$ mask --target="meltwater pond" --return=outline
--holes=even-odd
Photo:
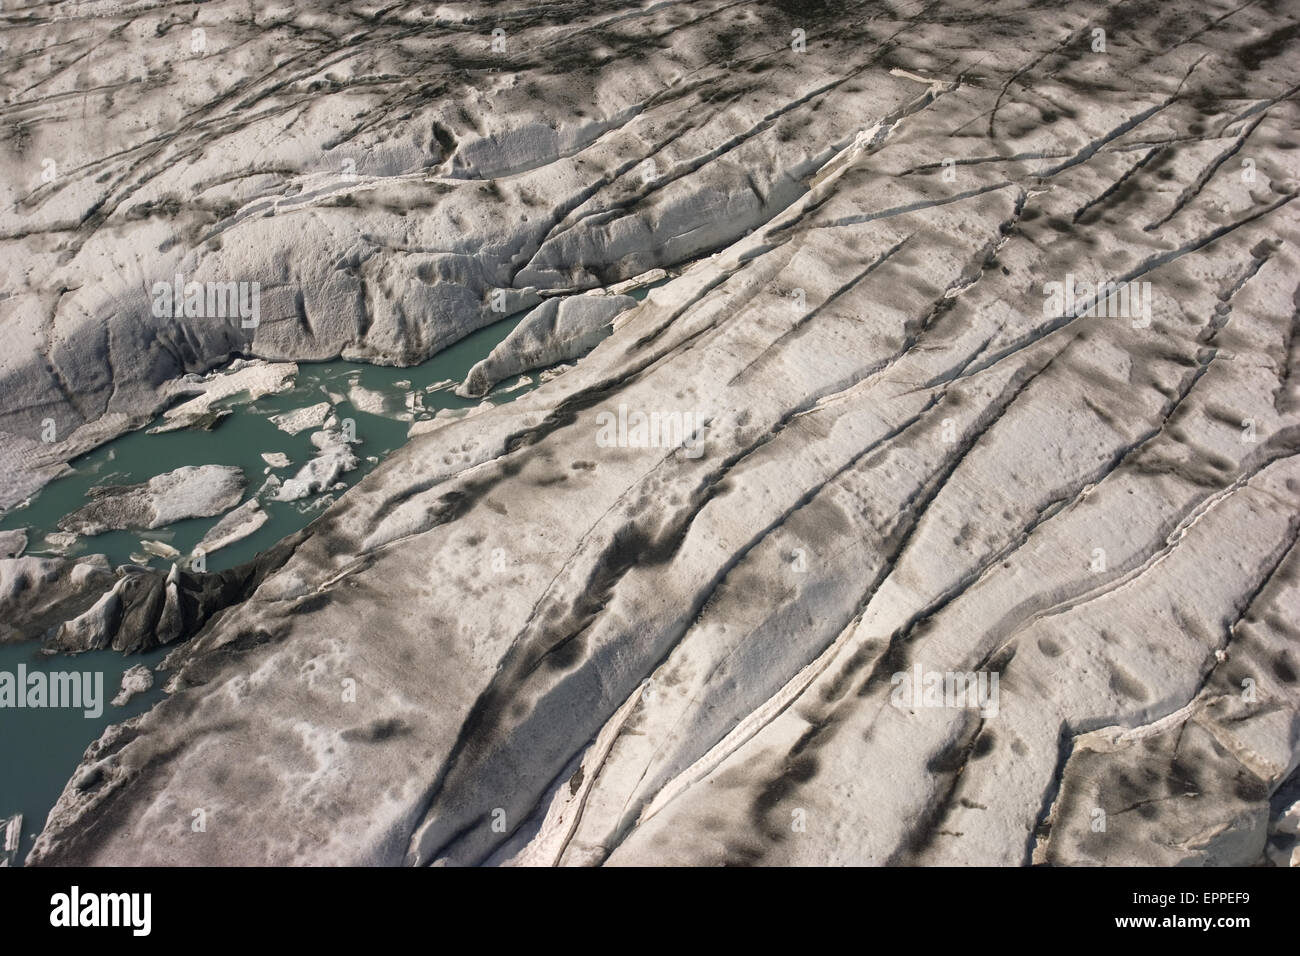
[[[122,722],[146,711],[161,699],[167,674],[155,674],[153,687],[130,698],[121,706],[111,703],[119,690],[124,672],[137,665],[154,668],[168,652],[166,648],[128,656],[112,651],[93,651],[75,655],[44,655],[36,641],[0,644],[0,674],[43,673],[47,679],[53,674],[92,675],[103,692],[97,702],[99,713],[87,716],[86,700],[76,707],[6,707],[0,715],[0,821],[19,812],[23,817],[16,865],[21,864],[87,747],[110,725]]]
[[[287,479],[316,454],[307,429],[293,436],[278,428],[269,417],[328,401],[337,420],[353,419],[358,443],[351,448],[361,464],[340,478],[349,488],[406,439],[411,418],[429,418],[441,409],[467,408],[479,402],[458,398],[451,389],[519,323],[518,314],[473,333],[418,367],[390,368],[340,361],[300,365],[293,388],[251,402],[236,394],[212,406],[231,411],[212,431],[184,430],[152,434],[143,429],[124,435],[72,462],[73,472],[49,484],[33,499],[0,518],[0,530],[27,529],[27,555],[104,553],[114,566],[131,562],[165,569],[172,561],[143,553],[142,540],[160,541],[187,556],[221,516],[188,519],[154,530],[115,531],[77,539],[69,550],[45,541],[45,535],[58,532],[58,521],[85,504],[91,487],[134,484],[187,465],[238,465],[248,481],[244,499],[257,494],[269,469],[261,453],[284,453],[291,465],[270,471]],[[19,866],[87,747],[109,726],[145,712],[161,699],[168,674],[155,672],[153,687],[118,707],[111,704],[126,669],[139,664],[155,669],[169,649],[125,656],[109,650],[54,656],[42,654],[37,640],[0,645],[0,672],[102,674],[102,713],[88,718],[83,707],[6,707],[0,711],[0,842],[5,819],[22,812]],[[312,521],[342,490],[282,502],[260,498],[269,518],[254,534],[205,556],[209,572],[237,565]],[[486,400],[499,404],[525,393],[535,378],[525,376],[501,383]]]
[[[27,529],[29,555],[104,553],[112,565],[132,563],[166,569],[173,560],[146,554],[141,542],[155,540],[188,556],[221,516],[185,519],[157,529],[116,531],[77,538],[70,548],[58,543],[59,521],[88,502],[91,488],[136,484],[186,465],[237,465],[249,483],[244,498],[254,496],[269,474],[289,479],[317,453],[310,440],[314,427],[291,436],[271,421],[271,417],[328,401],[337,420],[352,419],[358,442],[351,447],[360,465],[338,479],[351,488],[387,454],[406,441],[411,418],[429,418],[442,409],[468,409],[479,401],[459,398],[451,389],[517,325],[522,316],[514,316],[473,333],[419,366],[396,368],[341,361],[312,364],[301,363],[293,388],[249,402],[238,394],[212,404],[213,410],[231,410],[211,431],[188,429],[150,434],[147,427],[122,436],[72,461],[73,472],[52,482],[29,501],[0,518],[0,530]],[[313,520],[343,489],[291,501],[273,501],[269,495],[259,496],[268,520],[250,536],[206,555],[206,567],[210,572],[238,565]],[[534,383],[531,375],[503,382],[486,399],[499,404],[522,394]],[[272,469],[261,454],[283,453],[292,464]]]

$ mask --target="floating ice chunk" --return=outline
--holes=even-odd
[[[117,707],[125,706],[133,697],[152,688],[154,680],[152,672],[144,665],[135,665],[123,673],[119,693],[112,699],[111,704]]]
[[[340,431],[330,429],[313,433],[310,437],[312,444],[319,449],[318,455],[300,469],[294,477],[285,480],[273,497],[276,501],[294,501],[325,490],[336,484],[342,474],[353,470],[359,466],[359,459],[353,454],[347,437]]]
[[[298,372],[296,363],[276,363],[236,360],[225,370],[215,372],[206,377],[188,376],[163,386],[160,391],[164,398],[197,393],[195,397],[163,413],[164,422],[148,430],[152,434],[185,428],[198,427],[210,428],[229,412],[210,408],[215,402],[244,393],[247,401],[289,389]]]
[[[280,429],[291,435],[295,435],[310,428],[319,428],[325,421],[330,412],[331,406],[329,402],[322,402],[310,406],[270,417],[270,421]]]
[[[180,553],[178,549],[162,541],[150,539],[141,540],[141,546],[144,552],[150,555],[170,560],[178,557]]]
[[[183,467],[157,476],[142,484],[91,489],[92,501],[59,522],[60,529],[85,535],[96,535],[106,531],[130,528],[157,528],[185,518],[211,516],[223,513],[238,504],[246,484],[242,470],[236,466],[203,465]]]
[[[255,496],[230,512],[215,524],[203,537],[197,547],[206,554],[210,554],[228,545],[247,537],[260,528],[270,518]]]

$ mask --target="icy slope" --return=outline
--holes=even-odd
[[[1249,863],[1263,859],[1272,797],[1298,763],[1297,10],[1287,5],[543,5],[469,22],[445,7],[436,24],[402,8],[291,19],[241,48],[245,58],[284,34],[275,68],[233,81],[165,138],[148,142],[117,209],[194,178],[163,156],[226,164],[219,191],[263,189],[223,223],[221,249],[173,248],[174,261],[207,276],[262,276],[266,311],[253,350],[266,358],[299,359],[338,352],[408,362],[491,317],[491,291],[606,286],[659,265],[685,270],[615,321],[615,330],[572,370],[504,408],[423,426],[174,656],[176,694],[88,752],[47,824],[33,863]],[[28,390],[3,419],[11,433],[52,412],[76,422],[148,406],[149,382],[216,359],[237,343],[233,330],[190,335],[190,359],[174,351],[178,325],[155,333],[114,294],[24,291],[50,318],[28,320],[43,343],[77,317],[105,330],[98,358],[80,351],[5,356]],[[358,181],[313,185],[272,172],[235,182],[231,160],[196,142],[206,122],[268,167],[284,151],[374,145],[356,153]],[[997,697],[968,706],[902,682],[981,675]],[[66,235],[49,226],[50,262],[104,241],[114,214]],[[1050,286],[1124,282],[1123,315],[1100,314],[1086,291],[1072,303]],[[114,335],[161,343],[135,365],[116,356]],[[674,426],[669,440],[638,442],[637,414]],[[496,18],[521,61],[489,61]],[[139,268],[173,270],[163,252],[138,259]]]

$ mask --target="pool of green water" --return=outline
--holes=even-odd
[[[31,500],[0,518],[0,530],[26,528],[29,555],[65,553],[44,540],[63,517],[85,504],[91,487],[137,483],[186,465],[239,465],[248,481],[245,499],[257,493],[269,471],[284,480],[314,456],[309,429],[289,436],[269,417],[330,400],[337,419],[353,419],[358,443],[352,446],[360,466],[340,478],[350,488],[407,439],[411,419],[429,418],[442,409],[468,408],[478,401],[458,398],[451,389],[519,323],[522,313],[477,331],[418,367],[390,368],[343,361],[302,364],[292,389],[252,401],[236,395],[212,407],[231,409],[212,431],[188,430],[149,434],[145,428],[120,437],[72,461],[72,472],[48,485]],[[155,668],[167,650],[127,656],[110,651],[45,656],[35,640],[0,646],[0,670],[16,677],[21,664],[29,675],[36,670],[103,674],[102,714],[87,718],[83,708],[5,708],[0,711],[0,820],[21,812],[24,818],[17,866],[21,863],[87,747],[109,726],[143,713],[162,699],[167,673],[156,673],[154,687],[118,708],[111,705],[125,671],[138,663]],[[188,556],[220,516],[184,520],[152,531],[118,531],[76,539],[67,555],[103,553],[114,566],[132,562],[162,569]],[[252,535],[205,556],[209,572],[237,565],[312,521],[342,490],[286,503],[261,499],[269,520]],[[500,404],[521,395],[535,384],[535,376],[524,376],[501,383],[486,400]],[[147,555],[141,546],[144,539],[161,541],[180,551],[182,558],[168,559]],[[279,452],[291,459],[289,467],[271,469],[260,455]],[[350,392],[368,408],[363,411],[349,396]],[[373,394],[362,400],[357,386]]]
[[[0,818],[23,814],[19,852],[14,864],[20,866],[87,747],[109,726],[142,714],[163,698],[167,674],[155,672],[153,688],[132,697],[121,707],[110,703],[118,693],[124,671],[139,664],[153,669],[168,652],[168,648],[127,656],[111,651],[92,651],[77,655],[44,655],[35,641],[0,645],[0,672],[17,677],[22,666],[27,676],[37,671],[102,675],[101,713],[87,718],[85,707],[7,708],[0,712]]]
[[[418,367],[396,368],[341,361],[300,365],[294,388],[248,402],[247,397],[233,396],[212,406],[231,411],[211,431],[185,430],[149,434],[147,427],[120,437],[72,461],[73,472],[49,484],[27,503],[0,517],[0,530],[27,529],[29,555],[103,553],[114,566],[131,562],[163,569],[188,556],[221,516],[186,519],[157,530],[114,531],[78,538],[70,548],[43,540],[46,534],[58,531],[58,521],[85,504],[91,487],[135,484],[186,465],[239,465],[248,481],[245,499],[255,494],[270,474],[289,479],[315,455],[309,428],[291,436],[270,420],[272,416],[331,400],[337,420],[353,419],[358,443],[351,447],[361,464],[339,480],[351,488],[383,458],[406,441],[411,418],[429,418],[442,409],[464,409],[478,403],[455,396],[452,384],[428,390],[441,382],[457,383],[516,326],[522,314],[480,329]],[[342,490],[286,503],[260,496],[268,519],[254,534],[205,556],[207,571],[221,570],[241,563],[312,521]],[[509,401],[533,387],[532,375],[503,382],[486,399],[494,404]],[[150,556],[141,545],[147,539],[178,549],[182,559]],[[376,409],[373,394],[362,411],[348,396],[356,387],[383,395],[382,412]],[[282,453],[293,462],[287,467],[271,468],[261,454]]]

